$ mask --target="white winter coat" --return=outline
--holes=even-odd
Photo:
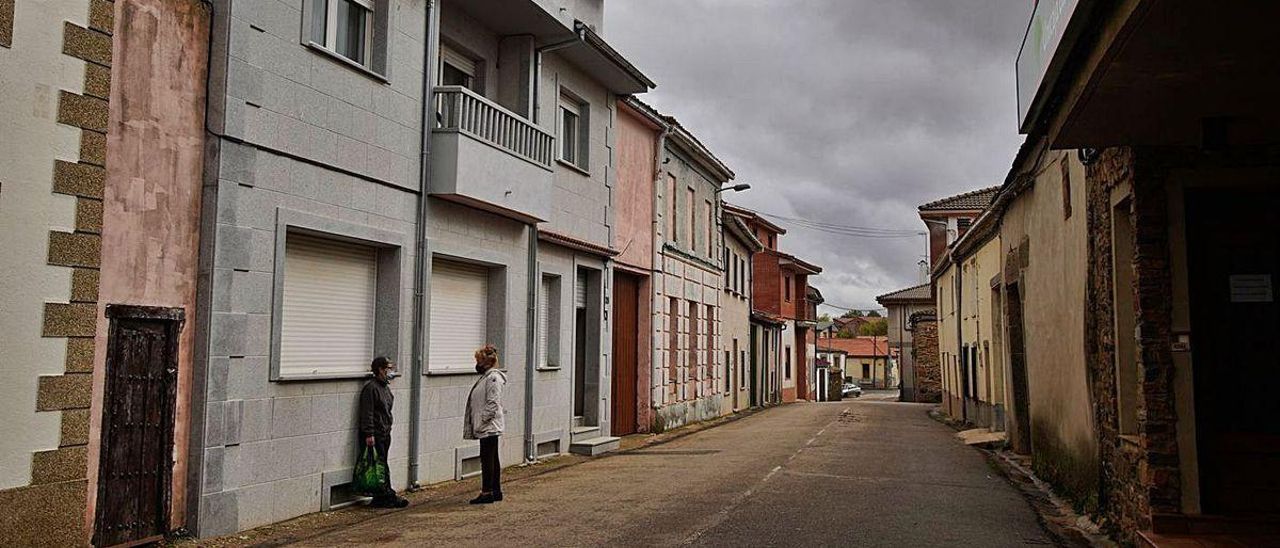
[[[502,401],[502,393],[507,380],[504,372],[496,368],[491,368],[473,385],[468,397],[464,417],[464,439],[477,439],[500,435],[504,432],[505,427]]]

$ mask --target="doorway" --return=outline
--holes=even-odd
[[[178,362],[178,342],[185,314],[181,309],[111,305],[105,310],[109,323],[105,383],[103,399],[98,489],[93,544],[100,546],[144,543],[162,539],[168,531],[173,467],[175,408]]]
[[[575,278],[574,319],[573,418],[574,426],[598,426],[601,419],[601,400],[603,395],[600,380],[602,348],[603,309],[602,278],[601,271],[589,268],[578,268]]]
[[[1023,302],[1020,293],[1020,285],[1015,283],[1006,286],[1006,327],[1008,334],[1009,354],[1013,402],[1014,434],[1011,445],[1015,453],[1024,454],[1031,454],[1031,434],[1028,375],[1026,362],[1023,317]]]
[[[612,395],[611,402],[612,416],[611,429],[614,436],[628,435],[637,432],[638,392],[639,328],[640,281],[637,277],[614,270],[613,310],[613,343],[614,369],[612,377]]]
[[[1274,420],[1280,409],[1280,308],[1275,299],[1275,283],[1280,277],[1280,235],[1265,225],[1280,207],[1280,190],[1190,190],[1186,193],[1188,258],[1191,303],[1193,370],[1202,512],[1223,515],[1280,514],[1280,422]]]

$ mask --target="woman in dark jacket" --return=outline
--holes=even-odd
[[[481,375],[470,391],[464,416],[464,438],[480,440],[482,473],[482,493],[470,504],[488,504],[503,500],[500,482],[499,439],[504,430],[504,411],[501,400],[502,392],[507,380],[505,373],[498,368],[498,352],[492,344],[475,351],[476,369]]]

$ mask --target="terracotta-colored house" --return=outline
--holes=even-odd
[[[756,213],[736,206],[726,205],[726,209],[741,217],[764,248],[753,256],[753,314],[760,319],[759,333],[761,354],[775,353],[778,357],[777,367],[769,372],[768,386],[779,402],[792,402],[798,399],[813,399],[814,356],[811,348],[810,337],[816,325],[816,316],[808,301],[808,277],[821,273],[822,268],[779,250],[778,241],[785,230]],[[775,329],[771,322],[778,322]]]

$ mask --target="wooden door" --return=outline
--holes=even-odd
[[[1031,434],[1029,394],[1029,382],[1026,362],[1022,314],[1023,308],[1019,284],[1012,284],[1006,287],[1006,322],[1010,347],[1009,353],[1013,402],[1013,417],[1015,425],[1014,435],[1011,442],[1014,451],[1021,454],[1031,454]]]
[[[173,440],[179,334],[183,320],[183,310],[111,305],[106,312],[109,324],[95,526],[93,543],[99,547],[158,540],[168,532],[173,462]]]
[[[1187,226],[1191,305],[1194,388],[1202,508],[1204,513],[1232,515],[1280,514],[1280,423],[1275,420],[1280,411],[1280,305],[1276,301],[1276,283],[1280,278],[1280,238],[1269,222],[1280,209],[1280,191],[1204,190],[1187,192]]]
[[[631,434],[637,431],[639,333],[639,281],[636,277],[615,272],[613,302],[614,327],[613,334],[614,373],[612,377],[612,435],[619,436]]]

